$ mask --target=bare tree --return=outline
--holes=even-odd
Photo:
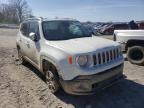
[[[28,5],[27,1],[25,0],[11,0],[9,1],[13,8],[14,9],[15,9],[17,15],[20,23],[21,22],[26,18],[31,17],[32,17],[32,12]]]
[[[9,6],[6,4],[2,4],[0,5],[0,9],[1,17],[0,15],[1,19],[1,22],[4,22],[8,20],[8,17],[10,17],[9,14],[11,10],[10,8],[9,10]]]
[[[32,12],[28,5],[28,4],[26,0],[7,0],[10,2],[2,3],[0,1],[0,23],[16,23],[16,24],[23,21],[25,19],[30,17],[34,17],[32,16]]]
[[[14,7],[8,4],[0,4],[0,22],[5,23],[18,23],[18,18]]]

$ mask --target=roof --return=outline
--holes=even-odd
[[[70,18],[54,18],[50,19],[41,17],[37,18],[29,18],[24,21],[28,21],[34,20],[43,21],[54,21],[58,20],[59,22],[59,20],[64,21],[77,21],[77,20]]]

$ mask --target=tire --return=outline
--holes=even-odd
[[[19,64],[25,64],[26,62],[26,61],[23,57],[22,53],[20,49],[17,49],[18,53]]]
[[[48,86],[49,90],[54,94],[58,92],[60,88],[60,83],[59,85],[58,77],[56,73],[56,70],[54,69],[48,69],[45,74],[45,81]]]
[[[139,65],[144,65],[144,47],[140,46],[134,46],[129,48],[128,49],[127,54],[127,58],[131,63]]]

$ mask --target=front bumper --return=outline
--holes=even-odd
[[[87,76],[79,76],[74,79],[69,81],[65,81],[61,79],[60,78],[60,82],[65,92],[70,93],[68,94],[79,95],[88,95],[93,94],[100,90],[105,88],[115,83],[120,79],[123,78],[123,64],[120,65],[111,69],[105,71],[98,74]]]

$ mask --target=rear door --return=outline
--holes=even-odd
[[[28,55],[27,54],[27,53],[29,46],[27,41],[28,37],[28,32],[29,26],[28,22],[24,22],[21,24],[20,33],[20,41],[21,45],[20,43],[21,50],[24,56]]]

